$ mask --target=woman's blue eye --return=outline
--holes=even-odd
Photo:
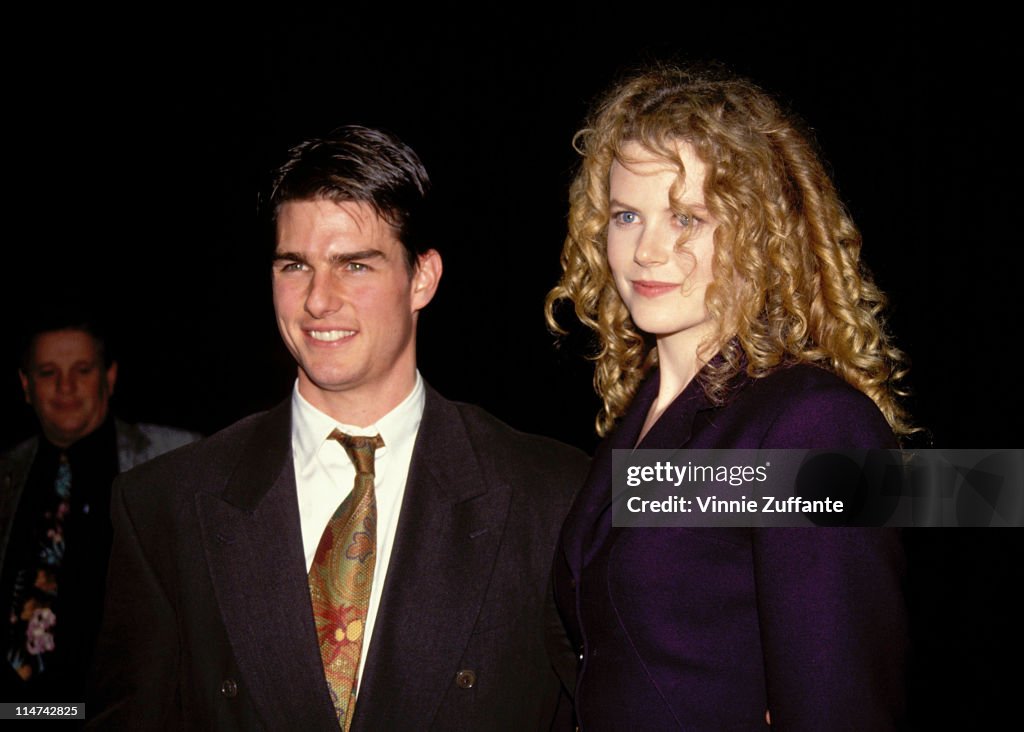
[[[614,213],[613,217],[616,222],[622,224],[631,224],[636,223],[639,219],[638,215],[634,212],[628,211]]]

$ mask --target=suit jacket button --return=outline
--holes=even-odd
[[[575,590],[577,587],[577,582],[575,578],[571,578],[569,582],[570,589]]]
[[[221,694],[227,698],[233,698],[237,696],[238,690],[236,681],[230,678],[228,678],[223,681],[221,688]]]
[[[476,674],[473,670],[461,670],[457,672],[455,681],[458,687],[464,689],[469,689],[474,687],[477,679]]]

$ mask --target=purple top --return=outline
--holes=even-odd
[[[616,430],[597,450],[590,474],[565,523],[555,569],[556,601],[571,640],[582,655],[575,701],[581,730],[768,730],[764,712],[771,711],[772,730],[885,730],[894,728],[903,712],[906,623],[901,588],[904,560],[897,531],[885,529],[840,528],[613,528],[611,524],[611,449],[633,447],[658,389],[657,372],[645,382]],[[800,364],[756,380],[741,376],[726,406],[711,405],[696,380],[674,401],[640,443],[639,448],[893,448],[898,446],[883,416],[869,398],[828,371]]]

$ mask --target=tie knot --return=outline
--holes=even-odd
[[[355,436],[346,434],[335,428],[328,438],[338,441],[345,449],[356,468],[358,474],[365,474],[374,475],[374,454],[376,449],[384,446],[384,442],[379,434],[372,436]]]

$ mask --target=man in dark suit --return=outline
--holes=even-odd
[[[198,438],[199,434],[160,425],[127,423],[113,416],[109,407],[119,371],[101,323],[79,306],[59,300],[38,311],[24,327],[19,374],[25,397],[37,419],[39,432],[0,457],[0,602],[8,612],[3,627],[0,678],[0,702],[83,702],[86,676],[99,628],[111,538],[109,516],[111,483],[117,473]]]
[[[88,709],[96,728],[439,730],[549,729],[558,714],[561,688],[545,651],[550,569],[557,532],[588,461],[581,452],[545,438],[518,433],[476,407],[447,401],[424,383],[415,366],[417,313],[433,298],[441,275],[441,257],[426,245],[421,220],[429,182],[414,152],[389,133],[348,126],[294,148],[277,175],[270,199],[276,230],[273,281],[275,312],[282,337],[299,366],[292,397],[270,412],[255,415],[190,448],[125,475],[116,483],[113,510],[115,534],[104,628],[98,653],[98,707]]]

